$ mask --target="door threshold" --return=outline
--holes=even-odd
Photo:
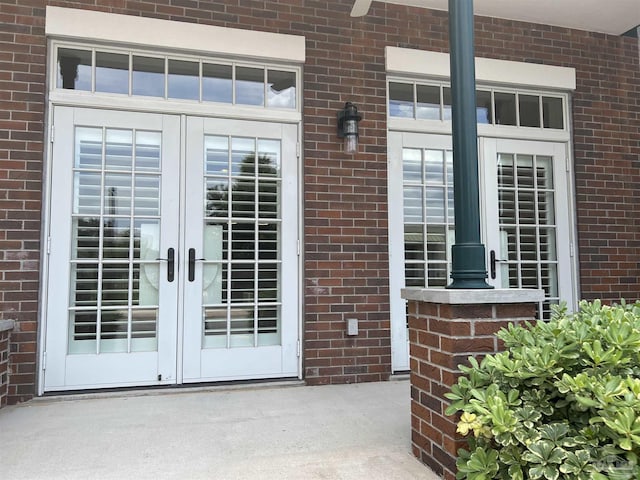
[[[91,399],[149,396],[173,394],[186,394],[191,393],[262,389],[299,387],[305,385],[304,381],[297,378],[278,378],[274,379],[243,380],[166,385],[133,387],[122,387],[99,389],[75,390],[46,392],[41,396],[32,399],[37,402],[48,402]]]

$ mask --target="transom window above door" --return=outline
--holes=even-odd
[[[561,130],[565,129],[563,97],[516,90],[506,90],[481,87],[476,90],[476,116],[478,124],[500,125],[539,128]],[[425,83],[401,81],[389,81],[388,116],[422,120],[451,121],[452,101],[451,89],[448,83]]]
[[[55,48],[56,68],[55,88],[100,94],[110,94],[198,102],[212,102],[228,104],[295,110],[299,108],[298,93],[298,69],[260,64],[242,63],[195,57],[175,57],[153,53],[124,50],[109,50],[59,45]]]

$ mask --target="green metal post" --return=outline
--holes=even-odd
[[[452,282],[446,288],[459,289],[481,289],[494,288],[486,283],[487,273],[484,246],[481,242],[480,229],[479,187],[475,79],[474,44],[473,0],[449,0],[449,28],[452,102],[454,194],[455,231],[456,241],[452,248]]]

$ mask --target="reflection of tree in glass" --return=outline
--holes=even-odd
[[[231,233],[227,222],[221,223],[224,230],[224,239],[231,239],[231,248],[225,243],[223,247],[223,258],[228,259],[230,250],[231,260],[275,259],[277,255],[278,223],[267,221],[278,217],[278,172],[270,155],[258,155],[257,171],[256,175],[255,155],[246,155],[243,160],[238,173],[232,180],[231,186],[220,184],[208,188],[206,208],[208,217],[225,218],[229,215],[239,221],[232,222]],[[258,275],[261,287],[273,289],[277,288],[277,269],[256,272],[255,268],[239,264],[232,268],[231,283],[231,301],[252,301],[258,297],[254,291],[254,277]],[[225,263],[223,267],[223,279],[227,276]],[[229,298],[225,287],[223,299]],[[256,224],[256,211],[260,223]],[[258,229],[258,242],[256,242],[256,229]],[[276,296],[270,292],[269,297]]]
[[[256,184],[255,155],[247,155],[242,162],[238,176],[234,179],[231,188],[231,193],[227,184],[218,184],[207,189],[207,199],[206,208],[208,217],[227,217],[229,209],[229,200],[231,196],[232,217],[254,218],[257,199],[259,217],[277,218],[277,182],[273,180],[266,180],[262,177],[276,178],[278,173],[270,156],[261,154],[258,158],[258,190],[256,199]]]

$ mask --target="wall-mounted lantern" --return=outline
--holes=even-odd
[[[344,108],[337,113],[337,134],[339,138],[344,138],[344,151],[347,153],[354,153],[357,151],[359,134],[358,131],[358,122],[362,119],[362,115],[358,113],[357,107],[352,102],[347,102]]]

